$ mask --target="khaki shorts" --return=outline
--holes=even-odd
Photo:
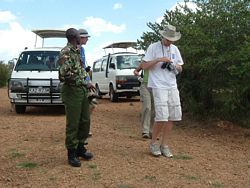
[[[154,88],[152,89],[154,98],[155,110],[156,115],[155,116],[155,120],[156,122],[161,121],[180,121],[182,118],[182,112],[180,100],[179,93],[178,89],[160,89]]]

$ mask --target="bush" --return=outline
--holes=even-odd
[[[9,65],[4,64],[0,64],[0,87],[2,87],[6,86],[7,82],[8,78],[9,80],[10,74],[10,70],[8,66]]]

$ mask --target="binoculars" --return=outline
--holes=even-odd
[[[178,72],[178,71],[175,66],[173,62],[164,62],[161,67],[162,69],[166,69],[170,71],[173,71],[177,76]]]

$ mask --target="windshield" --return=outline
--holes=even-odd
[[[137,68],[140,62],[141,62],[142,56],[138,55],[121,55],[116,57],[117,64],[117,68],[120,69],[133,69]]]
[[[59,51],[27,51],[25,52],[24,52],[20,55],[18,60],[16,64],[15,70],[18,71],[22,70],[23,71],[54,71],[58,70],[58,66],[57,62],[59,55]]]

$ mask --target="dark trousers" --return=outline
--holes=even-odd
[[[62,90],[62,99],[64,103],[66,115],[66,137],[65,144],[67,149],[76,149],[78,145],[79,144],[83,144],[84,142],[87,138],[89,133],[90,127],[90,117],[89,104],[87,96],[87,89],[84,87],[79,87],[73,86],[63,85]]]

